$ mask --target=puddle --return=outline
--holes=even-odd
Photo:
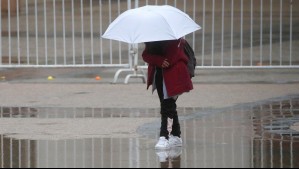
[[[157,152],[154,149],[159,129],[159,109],[107,109],[59,108],[12,108],[4,107],[0,108],[0,125],[7,124],[8,128],[0,127],[0,167],[5,168],[85,168],[163,168],[183,168],[262,168],[266,167],[277,168],[299,168],[299,132],[291,129],[293,125],[299,122],[299,97],[285,97],[256,103],[242,105],[218,110],[195,108],[179,108],[184,146],[181,148],[171,149],[167,151]],[[131,122],[137,124],[132,127],[138,126],[137,136],[127,131]],[[111,133],[99,132],[111,127],[117,129]],[[140,127],[138,121],[142,124],[147,123]],[[100,126],[105,123],[110,125]]]

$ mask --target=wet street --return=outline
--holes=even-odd
[[[289,96],[258,102],[217,109],[213,108],[179,108],[182,131],[182,136],[184,143],[183,148],[173,148],[167,151],[155,151],[154,147],[159,129],[159,109],[107,108],[99,109],[69,108],[48,108],[2,107],[0,113],[1,134],[0,147],[0,167],[5,168],[28,168],[63,168],[82,167],[103,168],[150,167],[157,168],[161,167],[178,168],[225,167],[230,168],[234,167],[247,168],[299,168],[299,131],[291,129],[299,120],[299,96]],[[125,136],[131,133],[119,133],[113,136],[107,135],[90,135],[83,133],[84,137],[55,133],[55,128],[62,130],[60,123],[67,121],[81,125],[82,131],[88,126],[89,121],[102,120],[115,120],[119,122],[131,118],[138,120],[143,119],[151,119],[138,127],[137,136]],[[28,123],[39,131],[33,134],[29,132]],[[9,125],[8,120],[16,126]]]
[[[0,17],[0,168],[226,168],[299,168],[299,54],[298,46],[299,42],[299,0],[282,1],[277,0],[211,1],[205,0],[183,1],[171,0],[159,1],[159,4],[170,4],[182,9],[202,26],[202,30],[185,37],[192,43],[198,60],[196,76],[192,80],[194,84],[194,90],[181,96],[178,101],[178,110],[182,133],[183,146],[165,151],[156,151],[154,147],[159,137],[160,118],[159,101],[156,94],[146,90],[146,84],[142,84],[140,78],[132,78],[129,85],[123,84],[131,68],[131,61],[138,64],[134,69],[145,70],[146,66],[141,58],[130,58],[128,50],[129,45],[100,38],[108,26],[120,13],[137,6],[158,3],[154,1],[76,0],[63,1],[59,0],[39,1],[35,0],[17,1],[20,11],[5,10],[4,0],[1,0]],[[119,69],[127,68],[119,77],[117,84],[111,84]],[[139,57],[142,53],[144,45],[136,45]]]

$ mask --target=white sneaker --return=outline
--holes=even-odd
[[[160,149],[165,150],[166,149],[170,149],[169,141],[164,137],[160,137],[158,142],[155,146],[156,149]]]
[[[183,142],[181,138],[176,136],[170,135],[169,139],[169,143],[171,147],[182,147],[183,143]]]

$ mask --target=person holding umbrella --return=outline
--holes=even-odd
[[[182,143],[180,125],[177,110],[176,102],[179,96],[180,95],[193,89],[193,85],[188,70],[187,65],[188,59],[184,52],[184,46],[186,42],[183,38],[176,40],[172,40],[149,42],[145,42],[145,48],[142,54],[143,60],[148,63],[148,73],[147,88],[149,88],[152,84],[153,88],[153,92],[157,90],[161,105],[161,120],[160,137],[158,142],[155,146],[156,149],[167,149],[178,146],[182,146]]]
[[[157,149],[168,149],[172,146],[182,146],[181,131],[177,111],[177,107],[176,103],[178,96],[193,89],[193,85],[191,79],[187,66],[188,59],[184,52],[184,48],[186,41],[181,38],[202,28],[190,18],[190,16],[177,8],[167,5],[147,5],[145,6],[128,10],[119,15],[109,26],[102,37],[108,39],[116,40],[128,43],[130,44],[145,43],[145,48],[142,55],[144,61],[148,63],[148,76],[147,87],[153,85],[153,91],[157,89],[161,105],[161,119],[160,138],[155,147]]]

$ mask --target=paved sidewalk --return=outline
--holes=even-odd
[[[159,108],[159,103],[156,93],[152,94],[150,90],[146,90],[146,85],[142,83],[140,79],[131,79],[128,85],[122,84],[126,73],[121,76],[117,84],[111,84],[116,69],[92,68],[79,68],[75,69],[5,69],[0,71],[0,77],[3,77],[0,83],[0,107],[19,107],[42,108],[118,108],[122,109],[129,108],[139,108],[144,109]],[[247,103],[254,103],[272,98],[283,97],[291,95],[299,95],[299,70],[293,69],[290,70],[284,69],[278,70],[197,70],[198,75],[193,79],[194,83],[194,90],[181,96],[178,101],[178,107],[183,108],[202,108],[215,109],[231,107],[237,105]],[[135,131],[140,124],[134,123],[136,118],[128,118],[129,124],[125,129],[122,127],[113,127],[116,132],[128,132]],[[137,118],[146,123],[152,122],[153,118]],[[107,123],[98,118],[95,123]],[[113,124],[118,124],[119,119],[115,118]],[[101,76],[101,80],[95,80],[96,75]],[[53,76],[54,80],[48,80],[47,76]],[[106,134],[114,133],[108,129]],[[36,137],[30,134],[30,138]],[[297,130],[296,124],[293,129]],[[62,133],[58,136],[65,136]],[[38,119],[37,123],[41,123]],[[37,122],[33,120],[32,123]]]
[[[128,85],[123,84],[125,72],[120,78],[117,84],[111,84],[116,69],[98,68],[76,68],[72,69],[8,69],[0,71],[0,77],[5,77],[0,83],[0,106],[16,106],[39,107],[69,107],[110,108],[114,107],[121,108],[155,108],[159,105],[156,93],[152,94],[150,90],[146,91],[146,85],[139,79],[131,79]],[[183,95],[179,100],[178,105],[182,107],[203,107],[218,108],[236,105],[241,103],[256,102],[267,99],[289,95],[299,95],[299,70],[295,69],[276,69],[274,70],[197,70],[197,76],[193,79],[194,83],[194,90],[189,93]],[[95,80],[96,75],[101,76],[101,80]],[[53,76],[54,80],[48,80],[47,76]]]
[[[0,88],[1,89],[0,100],[2,107],[57,107],[102,108],[159,108],[159,103],[155,92],[152,96],[151,91],[147,91],[145,85],[141,84],[137,84],[125,85],[121,84],[117,85],[105,84],[50,84],[21,84],[1,83]],[[215,84],[195,84],[195,89],[191,92],[185,94],[178,99],[178,107],[191,107],[214,108],[221,108],[233,106],[238,104],[256,102],[267,99],[291,95],[299,95],[299,84]]]

